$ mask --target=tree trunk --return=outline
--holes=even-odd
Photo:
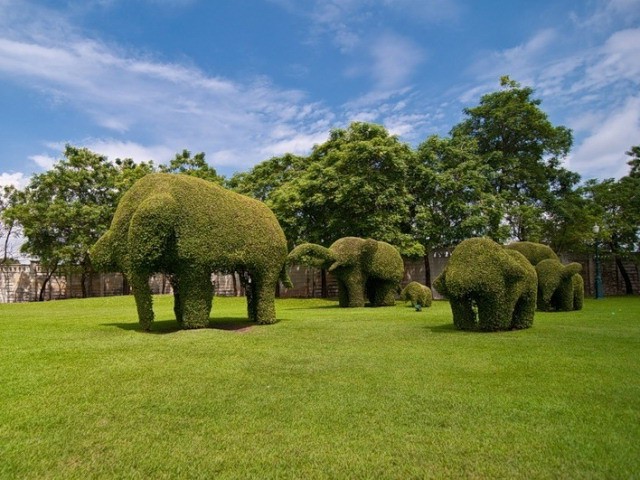
[[[615,258],[615,262],[620,272],[625,284],[625,291],[627,295],[633,294],[633,288],[631,280],[629,275],[625,268],[620,256],[616,255]]]
[[[425,272],[425,285],[426,285],[431,288],[432,284],[431,275],[431,271],[429,261],[429,253],[427,252],[423,258],[424,262]]]
[[[57,269],[57,265],[50,270],[49,270],[44,280],[39,292],[38,297],[38,301],[42,302],[45,300],[45,296],[46,290],[47,285]]]
[[[8,246],[13,227],[13,225],[10,225],[7,231],[7,232],[4,244],[4,251],[2,263],[6,263],[8,258]]]
[[[321,298],[328,298],[327,272],[325,268],[321,269]]]

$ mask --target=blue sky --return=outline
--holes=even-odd
[[[313,145],[325,141],[331,128],[345,127],[354,119],[380,123],[414,146],[433,134],[445,135],[463,117],[462,108],[476,106],[482,94],[498,89],[499,76],[507,74],[523,84],[534,87],[553,123],[571,128],[576,141],[566,166],[587,178],[619,177],[627,172],[625,150],[640,142],[640,0],[301,0],[0,0],[0,183],[24,183],[30,175],[47,169],[60,157],[65,143],[84,146],[108,156],[167,162],[178,150],[204,151],[210,164],[226,176],[286,151],[305,155]]]

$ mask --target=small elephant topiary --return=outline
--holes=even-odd
[[[315,244],[308,243],[299,245],[291,251],[288,258],[290,263],[300,263],[319,268],[324,268],[335,274],[338,283],[339,303],[340,307],[365,307],[365,299],[369,300],[371,306],[391,306],[395,304],[395,294],[404,274],[404,263],[397,249],[388,243],[371,239],[364,239],[356,237],[345,237],[336,241],[328,248]]]
[[[401,291],[400,298],[404,301],[409,301],[412,307],[419,305],[423,307],[430,307],[432,304],[432,293],[430,288],[416,281],[412,281]]]
[[[582,269],[581,264],[574,262],[564,266],[559,260],[547,259],[538,263],[535,268],[538,276],[538,296],[537,305],[539,310],[546,311],[569,311],[582,309],[584,295],[584,283],[580,273]]]
[[[148,331],[154,318],[149,278],[152,274],[160,272],[170,275],[174,296],[174,313],[184,328],[199,328],[208,326],[213,296],[211,273],[217,270],[242,272],[247,283],[248,312],[249,320],[268,325],[276,321],[274,302],[276,283],[283,274],[287,253],[287,246],[284,234],[274,214],[261,202],[233,192],[210,182],[187,175],[150,174],[137,181],[121,199],[109,230],[99,239],[90,252],[93,263],[98,269],[124,272],[132,286],[140,323]]]
[[[525,241],[519,241],[506,245],[506,248],[516,250],[525,256],[534,267],[542,260],[549,259],[559,260],[559,258],[555,252],[548,246],[540,243]]]
[[[569,311],[582,309],[584,297],[584,282],[582,277],[579,273],[582,267],[577,263],[572,263],[569,269],[563,268],[558,255],[547,245],[531,242],[523,241],[509,244],[505,247],[516,250],[523,254],[536,269],[538,277],[538,294],[537,309],[544,311]],[[542,268],[537,268],[543,261]],[[569,272],[575,272],[572,276]]]
[[[455,248],[446,267],[433,283],[434,287],[450,300],[454,324],[459,329],[468,330],[492,331],[529,328],[533,323],[536,305],[537,279],[535,269],[523,255],[515,250],[505,248],[488,238],[472,238],[463,241]]]

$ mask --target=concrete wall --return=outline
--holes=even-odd
[[[12,303],[36,301],[41,287],[48,273],[33,261],[30,265],[10,265],[0,266],[0,303]],[[281,297],[318,298],[322,296],[322,277],[319,269],[293,265],[288,272],[295,288],[287,289],[281,285],[279,291]],[[418,259],[405,259],[405,273],[401,287],[414,280],[427,285],[427,272],[432,280],[443,271],[451,252],[442,250],[430,253],[427,257]],[[130,290],[125,278],[119,273],[93,274],[87,285],[89,296],[96,297],[129,294]],[[81,278],[79,274],[60,274],[51,277],[45,291],[45,300],[51,300],[82,297]],[[604,257],[601,262],[603,283],[605,295],[625,295],[625,283],[613,258]],[[238,274],[230,275],[217,273],[212,275],[215,293],[222,296],[245,295]],[[585,282],[585,295],[594,296],[595,264],[593,256],[584,256],[562,256],[562,262],[577,261],[583,265],[582,275]],[[623,261],[625,268],[631,279],[634,294],[640,294],[640,254],[634,260],[628,259]],[[155,294],[171,294],[172,290],[168,278],[159,274],[151,278],[150,285]],[[337,297],[337,281],[329,272],[325,277],[328,297]],[[441,298],[438,292],[434,290],[434,298]]]

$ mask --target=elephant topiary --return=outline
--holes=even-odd
[[[582,278],[579,273],[582,269],[581,264],[574,262],[564,266],[559,260],[547,259],[538,263],[535,268],[538,276],[538,299],[537,301],[538,309],[544,311],[569,311],[581,309],[584,295],[584,286]]]
[[[276,321],[274,301],[276,284],[284,269],[287,253],[287,246],[284,234],[274,214],[261,202],[233,192],[207,181],[186,175],[150,174],[137,181],[120,201],[110,227],[91,250],[90,255],[95,266],[104,270],[118,270],[124,272],[132,286],[140,323],[148,331],[153,320],[152,299],[148,281],[152,274],[158,272],[169,274],[174,292],[174,313],[184,328],[199,328],[208,326],[213,296],[212,271],[241,271],[247,284],[248,312],[249,319],[265,325]]]
[[[506,248],[513,249],[522,253],[533,266],[537,265],[541,261],[545,259],[550,259],[559,260],[557,255],[549,246],[539,243],[524,241],[519,241],[506,245]]]
[[[512,249],[507,249],[487,238],[472,238],[463,241],[455,248],[446,267],[433,283],[434,287],[450,300],[454,324],[459,329],[470,330],[492,331],[529,328],[533,323],[536,306],[537,279],[535,269],[522,254]]]
[[[338,282],[339,303],[340,307],[364,307],[366,297],[372,306],[390,306],[395,304],[395,293],[404,273],[404,266],[403,261],[397,249],[388,243],[371,239],[364,239],[356,237],[345,237],[336,241],[328,248],[315,244],[308,243],[300,245],[291,251],[288,258],[290,263],[300,263],[321,268],[325,268],[334,273]]]
[[[405,301],[410,301],[412,307],[419,305],[423,307],[430,307],[432,304],[432,293],[430,288],[413,280],[401,291],[400,298]]]

